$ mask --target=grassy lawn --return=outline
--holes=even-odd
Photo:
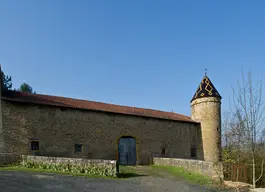
[[[168,173],[178,178],[183,178],[183,179],[188,181],[194,183],[202,185],[210,185],[214,183],[214,182],[210,177],[204,176],[200,174],[194,173],[189,172],[184,169],[180,167],[170,166],[164,166],[152,165],[152,168],[157,170],[159,171],[163,171]]]
[[[138,166],[134,167],[126,166],[120,166],[120,173],[122,178],[136,177],[143,176],[149,176],[160,177],[178,180],[183,180],[193,184],[196,184],[208,187],[208,188],[220,190],[227,189],[227,187],[226,187],[219,182],[213,180],[209,177],[201,175],[202,174],[193,173],[189,172],[184,169],[180,167],[170,166],[166,166],[151,165],[147,166]]]
[[[192,173],[180,167],[170,166],[166,166],[152,165],[150,166],[154,169],[152,170],[156,170],[159,172],[165,172],[169,174],[170,174],[176,178],[181,179],[183,179],[191,183],[205,186],[209,188],[220,190],[225,190],[230,189],[222,183],[219,182],[214,180],[209,177],[196,173]]]
[[[128,178],[130,175],[137,176],[145,175],[152,176],[159,176],[166,177],[168,176],[172,178],[178,179],[182,179],[188,181],[192,183],[203,185],[209,185],[213,184],[214,181],[210,178],[199,174],[189,172],[180,167],[168,166],[148,165],[150,166],[138,166],[134,167],[126,166],[120,166],[120,174],[124,175],[128,175]]]

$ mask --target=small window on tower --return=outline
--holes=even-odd
[[[37,140],[31,140],[30,143],[30,147],[31,151],[39,151],[39,141]]]
[[[196,159],[197,158],[196,147],[197,146],[193,145],[191,147],[191,157],[192,159]]]

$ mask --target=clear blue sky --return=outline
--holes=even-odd
[[[246,70],[251,69],[254,76],[265,80],[265,1],[251,1],[237,0],[210,1],[196,0],[192,1],[120,0],[93,0],[45,0],[41,1],[29,0],[0,0],[0,62],[5,73],[12,76],[14,89],[24,82],[29,83],[37,93],[64,96],[132,106],[179,112],[190,116],[190,101],[204,75],[204,69],[208,68],[208,75],[220,93],[223,97],[223,111],[228,110],[229,106],[228,99],[232,95],[231,86],[236,84],[241,74],[242,67]]]

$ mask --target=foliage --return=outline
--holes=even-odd
[[[12,88],[12,80],[11,76],[5,75],[3,71],[1,71],[2,75],[1,73],[3,80],[2,78],[3,82],[2,81],[3,85],[3,89],[5,90],[8,90]]]
[[[105,166],[101,166],[91,165],[83,163],[78,164],[70,163],[63,163],[65,162],[58,163],[36,162],[24,159],[23,159],[20,164],[20,166],[27,168],[40,169],[53,171],[60,172],[65,172],[76,174],[85,174],[94,176],[107,177],[116,177],[116,172],[115,168],[110,169],[109,167]]]
[[[228,148],[224,148],[222,151],[222,157],[223,163],[236,163],[235,152],[232,151],[227,149]]]
[[[19,91],[29,93],[34,93],[34,94],[37,92],[33,92],[33,91],[32,87],[28,84],[26,83],[24,83],[20,85]]]
[[[224,173],[225,179],[226,180],[231,180],[231,167],[229,167],[233,164],[245,164],[247,167],[247,183],[252,183],[252,163],[251,158],[252,160],[251,153],[252,152],[246,151],[247,150],[241,152],[241,156],[239,161],[237,161],[237,155],[238,157],[237,150],[233,149],[229,150],[227,148],[223,148],[222,152],[223,156]],[[256,148],[257,152],[255,156],[256,164],[255,170],[256,170],[257,175],[260,175],[262,170],[262,161],[264,158],[263,152],[264,150],[262,145],[258,145],[260,146]],[[265,170],[263,170],[263,178],[256,182],[256,187],[265,187],[265,178],[264,180],[265,174]]]
[[[2,80],[2,84],[3,90],[11,90],[12,88],[12,77],[7,75],[6,76],[2,70],[1,72]],[[34,93],[34,94],[36,93],[30,85],[26,83],[23,83],[21,84],[19,89],[15,89],[13,90],[24,92],[30,93]]]

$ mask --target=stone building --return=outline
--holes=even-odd
[[[0,111],[0,153],[12,153],[67,157],[80,157],[94,159],[115,159],[119,160],[120,164],[127,164],[131,165],[140,164],[148,164],[154,155],[179,158],[192,159],[196,159],[208,161],[219,161],[221,156],[221,119],[220,115],[221,105],[221,97],[207,76],[205,74],[191,102],[192,115],[190,117],[175,113],[148,109],[116,105],[98,102],[46,95],[24,93],[13,91],[1,90]]]

